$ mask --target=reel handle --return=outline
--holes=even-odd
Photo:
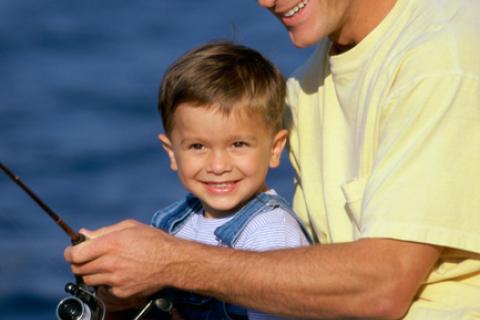
[[[169,299],[162,297],[157,294],[158,297],[153,297],[141,310],[135,317],[133,320],[138,320],[142,319],[145,315],[155,307],[157,310],[162,312],[163,313],[170,313],[173,308],[173,304]]]

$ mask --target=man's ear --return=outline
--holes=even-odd
[[[159,134],[158,137],[161,143],[163,148],[166,152],[170,160],[170,167],[173,171],[177,171],[178,168],[175,157],[172,144],[169,138],[164,134]]]
[[[271,156],[269,164],[270,168],[275,168],[279,166],[282,152],[286,144],[288,135],[288,131],[284,129],[283,129],[278,132],[275,135],[273,139]]]

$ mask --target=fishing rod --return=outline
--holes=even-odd
[[[104,303],[96,294],[95,288],[90,287],[85,284],[80,276],[75,276],[76,284],[71,283],[67,283],[65,287],[65,291],[72,295],[61,300],[57,306],[56,313],[58,320],[105,320],[106,316],[106,308]],[[47,214],[70,238],[72,245],[78,244],[88,239],[83,234],[76,232],[56,213],[41,199],[11,170],[4,163],[0,162],[0,169],[38,204]],[[158,294],[147,303],[134,318],[133,320],[140,320],[150,311],[155,308],[164,313],[169,313],[173,307],[172,302]]]
[[[72,295],[61,300],[57,306],[56,313],[58,320],[105,320],[106,312],[105,304],[96,295],[95,289],[84,284],[81,276],[75,276],[76,284],[71,283],[67,283],[65,287],[65,291]],[[4,163],[0,162],[0,169],[13,181],[35,201],[47,214],[69,237],[73,246],[87,240],[83,234],[76,232],[56,213],[41,199],[10,169]]]
[[[84,235],[80,233],[75,232],[69,225],[65,223],[63,219],[57,214],[44,202],[16,175],[5,165],[0,161],[0,166],[1,170],[21,188],[39,205],[58,226],[69,236],[73,244],[77,244],[84,241],[86,239]]]

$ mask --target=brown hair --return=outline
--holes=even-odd
[[[229,114],[235,108],[241,105],[248,113],[257,113],[263,116],[266,124],[276,131],[282,129],[282,118],[286,95],[285,81],[280,71],[270,61],[254,50],[244,46],[225,41],[208,43],[207,44],[191,50],[177,60],[169,67],[162,80],[159,93],[158,107],[166,134],[170,134],[174,125],[173,120],[176,109],[180,103],[189,103],[200,106],[217,107],[222,113]]]

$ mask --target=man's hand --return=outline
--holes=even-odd
[[[126,310],[137,310],[136,312],[144,307],[148,302],[148,298],[143,296],[134,296],[127,298],[118,298],[114,296],[109,292],[109,288],[105,286],[97,287],[96,294],[104,303],[109,313],[114,312]]]
[[[363,239],[353,242],[286,249],[260,253],[208,246],[176,238],[150,226],[130,220],[91,232],[83,231],[90,240],[65,249],[65,259],[72,263],[72,271],[82,276],[86,284],[93,286],[105,285],[115,298],[146,297],[167,286],[208,295],[265,312],[298,318],[401,318],[408,309],[416,292],[438,259],[442,249],[431,245],[411,242],[377,238]]]
[[[85,234],[89,240],[74,246],[70,246],[65,249],[64,257],[72,266],[72,272],[83,277],[84,282],[90,286],[106,286],[109,293],[117,298],[140,297],[145,297],[159,290],[167,284],[164,280],[164,270],[167,270],[168,261],[160,253],[164,250],[172,250],[171,242],[175,241],[172,237],[157,229],[133,220],[126,220],[114,225],[93,231],[81,230],[81,233]]]

